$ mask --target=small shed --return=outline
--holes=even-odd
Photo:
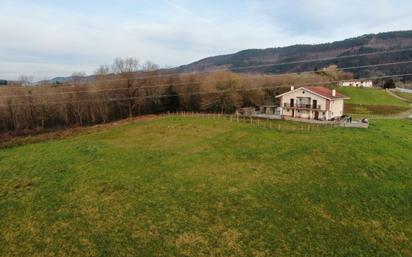
[[[241,108],[237,110],[236,114],[242,116],[255,116],[257,114],[256,109],[255,107],[244,107],[246,108]]]

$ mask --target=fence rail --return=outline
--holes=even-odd
[[[207,120],[225,120],[233,123],[246,124],[269,130],[298,132],[299,131],[317,131],[336,128],[341,126],[340,124],[334,123],[333,124],[329,123],[321,124],[317,123],[313,124],[309,123],[301,123],[301,124],[297,122],[293,123],[289,123],[281,120],[275,120],[267,118],[251,117],[244,116],[215,113],[188,112],[187,112],[166,112],[168,113],[163,113],[159,116],[166,117],[186,117],[197,118]]]

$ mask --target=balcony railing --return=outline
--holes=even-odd
[[[286,108],[303,109],[322,110],[321,109],[321,105],[302,104],[294,104],[292,105],[288,103],[285,103],[284,106]]]

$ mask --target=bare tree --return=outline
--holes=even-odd
[[[128,58],[116,58],[113,63],[112,68],[112,69],[115,74],[125,74],[137,72],[139,69],[139,60],[135,59],[135,58],[130,57]]]
[[[133,117],[134,111],[136,107],[137,107],[139,103],[136,99],[138,96],[138,89],[133,87],[134,83],[133,79],[136,75],[135,73],[139,71],[139,62],[137,59],[129,57],[131,58],[116,58],[113,63],[112,69],[115,74],[120,74],[120,76],[124,78],[127,84],[127,91],[124,97],[126,101],[126,103],[128,110],[129,118]]]
[[[32,86],[34,81],[34,80],[33,76],[21,75],[18,80],[19,84],[23,86]]]
[[[110,67],[107,65],[102,65],[93,73],[97,76],[105,76],[109,74],[110,74]]]
[[[159,69],[159,65],[156,64],[149,61],[147,61],[142,67],[142,71],[147,72],[151,72],[160,70]]]

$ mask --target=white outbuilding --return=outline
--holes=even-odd
[[[355,81],[345,81],[340,83],[340,86],[343,87],[355,87],[372,88],[373,86],[373,81],[371,80],[361,81],[357,81],[353,80]]]

